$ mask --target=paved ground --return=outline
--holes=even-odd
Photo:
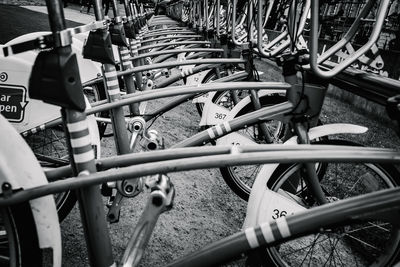
[[[46,14],[42,12],[38,12],[25,8],[17,6],[7,5],[0,5],[0,16],[2,20],[0,24],[0,43],[4,44],[5,43],[21,35],[37,31],[49,31],[50,29],[48,18]],[[75,27],[81,24],[70,20],[66,20],[67,27]],[[40,8],[45,12],[46,7],[31,7],[34,8]]]
[[[3,44],[21,35],[37,31],[46,31],[50,30],[47,14],[47,6],[26,6],[4,5],[0,4],[0,15],[1,19],[0,28],[0,44]],[[67,27],[74,27],[83,24],[89,23],[95,20],[92,7],[89,14],[86,13],[86,7],[83,13],[80,12],[80,6],[75,4],[69,4],[67,8],[64,8],[64,15],[66,19]],[[122,5],[119,5],[121,15],[125,14]],[[111,9],[108,15],[112,16]]]
[[[91,22],[95,20],[94,14],[92,13],[93,11],[93,7],[88,15],[86,12],[86,8],[85,7],[85,12],[83,13],[80,12],[80,6],[76,5],[69,4],[67,8],[64,8],[64,15],[67,20],[74,21],[79,23],[86,24]],[[41,13],[47,14],[47,7],[45,6],[26,6],[22,7],[24,8]]]

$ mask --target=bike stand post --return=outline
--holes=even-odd
[[[122,20],[120,16],[116,0],[113,0],[112,2],[114,14],[114,22],[117,26],[118,32],[117,33],[121,41],[118,45],[118,48],[122,70],[128,70],[133,68],[132,62],[129,60],[131,56],[130,53],[130,49],[128,49],[129,45],[129,40],[127,39]],[[127,93],[135,93],[136,89],[132,74],[123,75],[124,83]],[[135,116],[139,115],[139,103],[134,103],[129,105],[131,115]],[[129,8],[125,8],[126,13],[127,17],[131,17]]]
[[[111,109],[110,112],[115,144],[118,156],[119,155],[132,153],[129,144],[129,140],[127,132],[124,111],[122,106]],[[115,64],[114,58],[111,51],[110,58],[103,61],[99,60],[103,65],[102,68],[105,86],[107,90],[108,99],[110,103],[120,101],[121,99],[121,95]],[[96,0],[94,3],[96,20],[100,21],[104,19],[104,15],[101,6],[100,0]],[[105,47],[111,47],[111,38],[106,38],[109,33],[104,29],[101,30],[104,31],[99,33],[105,37],[100,39]],[[108,214],[109,222],[117,222],[119,219],[119,209],[113,214]],[[141,190],[138,186],[138,180],[133,180],[136,184],[135,190],[139,191]],[[119,181],[116,183],[123,183],[123,181]],[[101,57],[104,55],[98,55]],[[115,212],[115,209],[111,210]]]
[[[68,147],[70,152],[70,159],[76,176],[84,180],[86,175],[97,172],[94,159],[94,153],[91,145],[88,127],[88,123],[85,112],[86,105],[84,100],[82,84],[80,78],[76,56],[71,49],[72,38],[69,35],[69,40],[56,41],[54,49],[40,52],[35,62],[29,87],[33,89],[31,95],[48,103],[56,104],[62,107],[62,114],[66,131]],[[115,265],[112,253],[111,242],[106,222],[102,200],[98,186],[91,186],[78,189],[77,193],[87,246],[90,264],[94,266],[107,267]],[[46,0],[49,17],[50,26],[55,40],[59,40],[60,35],[66,28],[62,4],[60,0]]]

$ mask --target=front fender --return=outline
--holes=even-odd
[[[42,169],[30,148],[23,139],[8,121],[4,117],[0,115],[0,140],[4,140],[0,144],[0,184],[7,182],[10,184],[13,190],[22,190],[47,184],[47,180]],[[61,238],[60,229],[56,207],[53,196],[52,195],[34,199],[29,201],[37,230],[40,248],[51,248],[53,252],[53,266],[61,266]],[[0,192],[3,193],[1,187]]]
[[[268,197],[270,196],[269,191],[266,187],[267,182],[279,165],[278,163],[276,164],[266,164],[262,166],[258,174],[252,187],[247,207],[247,211],[243,229],[255,226],[262,222],[262,219],[265,217],[263,211],[263,203],[267,203],[269,201]],[[310,129],[309,132],[310,141],[325,136],[337,134],[345,134],[343,133],[358,134],[365,133],[368,129],[368,128],[361,126],[350,124],[329,124],[325,125],[319,126]],[[297,144],[297,136],[293,136],[283,144],[292,145]]]

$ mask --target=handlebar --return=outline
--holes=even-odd
[[[275,56],[290,45],[291,41],[289,38],[273,49],[274,50],[268,51],[268,50],[281,41],[285,38],[289,36],[288,28],[287,29],[270,42],[263,47],[262,34],[263,26],[262,19],[263,21],[262,14],[262,4],[260,0],[258,3],[258,9],[257,32],[258,30],[257,47],[259,52],[261,56],[269,58]],[[306,0],[301,17],[299,21],[298,29],[293,29],[292,28],[293,32],[292,37],[296,33],[298,38],[302,33],[306,24],[307,19],[311,4],[311,0]],[[274,1],[269,1],[269,4],[266,16],[268,18],[273,6]]]
[[[233,0],[233,4],[232,21],[232,39],[233,43],[237,46],[241,46],[242,44],[237,41],[235,37],[236,35],[236,13],[237,1],[239,0]],[[243,23],[243,20],[242,21]]]
[[[376,21],[373,27],[371,34],[367,43],[346,58],[331,69],[327,71],[317,66],[322,63],[341,49],[346,46],[357,32],[357,28],[364,17],[367,16],[376,1],[368,1],[359,14],[343,38],[319,57],[317,56],[318,48],[318,37],[319,15],[319,0],[313,0],[311,7],[311,20],[310,43],[310,62],[311,70],[318,76],[326,79],[331,78],[349,66],[361,56],[367,52],[376,42],[379,37],[389,6],[389,0],[381,0],[376,16]]]

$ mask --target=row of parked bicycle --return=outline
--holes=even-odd
[[[160,214],[172,208],[175,190],[168,173],[196,169],[220,168],[223,179],[236,195],[248,202],[243,230],[173,262],[169,266],[201,266],[218,265],[244,256],[248,266],[321,266],[329,265],[364,266],[392,266],[397,263],[400,250],[400,229],[398,224],[400,201],[400,176],[396,166],[400,161],[400,153],[394,149],[363,147],[353,141],[334,138],[338,134],[364,134],[368,128],[351,124],[322,124],[319,118],[328,86],[326,79],[334,77],[366,54],[376,43],[390,5],[390,0],[367,1],[343,39],[321,53],[318,48],[319,1],[284,1],[286,18],[281,31],[273,36],[264,29],[273,11],[274,1],[255,0],[241,1],[200,0],[188,1],[159,1],[155,7],[157,14],[137,1],[123,0],[125,10],[118,10],[117,2],[113,1],[113,16],[104,18],[100,0],[94,1],[96,22],[74,28],[66,28],[61,0],[46,1],[51,31],[26,34],[0,46],[1,112],[0,151],[2,238],[1,261],[11,266],[61,265],[61,237],[59,225],[78,200],[91,266],[138,266]],[[122,200],[142,193],[145,187],[151,189],[149,199],[121,260],[114,260],[107,222],[118,222]],[[162,114],[188,101],[195,105],[201,118],[198,133],[168,148],[164,147],[161,133],[151,126]],[[254,61],[259,57],[273,59],[282,69],[283,82],[261,81]],[[367,43],[357,49],[350,45],[361,22],[372,15],[376,20]],[[101,138],[114,137],[117,156],[101,158]],[[157,109],[149,110],[146,102],[174,96]],[[388,109],[393,119],[398,120],[397,97],[392,97]],[[102,197],[108,198],[108,214],[104,212]]]

